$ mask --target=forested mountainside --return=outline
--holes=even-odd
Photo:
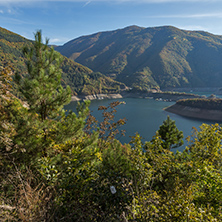
[[[221,86],[222,82],[222,37],[201,31],[186,31],[171,26],[167,26],[150,28],[146,28],[135,26],[131,26],[125,28],[112,31],[102,32],[77,38],[68,42],[62,46],[56,47],[59,52],[67,57],[88,67],[94,71],[98,71],[103,73],[134,88],[144,90],[154,87],[166,88],[171,87],[214,87]]]
[[[91,94],[100,93],[110,93],[117,92],[120,88],[124,88],[125,85],[117,82],[108,77],[107,77],[100,73],[95,73],[90,69],[67,58],[63,55],[63,61],[61,69],[62,69],[62,77],[63,85],[70,85],[73,95],[82,94],[87,95]],[[0,27],[0,66],[11,65],[15,71],[23,74],[24,76],[27,71],[25,63],[25,59],[23,55],[23,48],[26,46],[30,47],[33,43],[33,42],[21,36]]]

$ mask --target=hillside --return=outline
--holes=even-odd
[[[63,85],[70,85],[71,88],[74,95],[88,95],[98,93],[111,93],[118,92],[120,88],[125,88],[125,85],[117,82],[107,77],[100,73],[95,73],[90,69],[86,67],[63,56],[63,63],[61,68],[63,72],[62,78],[63,80]],[[6,66],[10,64],[16,72],[19,72],[25,75],[26,71],[25,59],[23,56],[23,50],[24,46],[31,46],[33,42],[21,36],[0,27],[0,66]]]
[[[114,79],[122,82],[131,87],[138,89],[146,90],[152,87],[163,88],[186,87],[220,87],[222,83],[222,36],[217,36],[206,32],[198,31],[188,31],[182,30],[169,26],[150,28],[144,28],[136,26],[132,26],[120,29],[114,31],[102,32],[87,36],[83,36],[70,41],[62,46],[55,48],[62,54],[73,60],[90,68],[94,71],[99,71]]]

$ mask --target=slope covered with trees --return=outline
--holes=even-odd
[[[154,87],[166,88],[181,87],[220,87],[222,83],[222,37],[205,32],[199,31],[188,31],[182,30],[169,26],[150,28],[144,28],[136,26],[131,26],[125,28],[107,32],[102,32],[87,36],[83,36],[70,41],[62,46],[55,48],[62,54],[90,68],[94,71],[98,71],[103,73],[136,89],[145,90]]]
[[[70,99],[69,88],[64,89],[61,85],[61,71],[58,67],[60,62],[58,53],[44,45],[41,41],[41,33],[37,32],[35,36],[36,41],[33,46],[24,51],[28,60],[28,75],[20,81],[19,89],[25,99],[23,102],[10,93],[12,72],[11,67],[4,67],[0,73],[0,198],[0,221],[7,221],[126,221],[222,221],[221,209],[222,205],[222,151],[221,146],[222,132],[221,125],[202,125],[199,131],[195,128],[192,136],[187,139],[190,144],[183,152],[172,153],[169,149],[181,143],[182,135],[177,129],[174,122],[168,118],[156,133],[151,141],[142,143],[140,135],[136,134],[129,144],[121,144],[115,137],[121,125],[125,124],[125,120],[115,120],[115,115],[119,102],[111,103],[108,107],[100,106],[104,120],[99,124],[94,117],[89,114],[88,101],[79,105],[76,114],[71,111],[66,116],[63,107]],[[168,132],[175,132],[171,137],[164,137]]]
[[[222,99],[218,98],[212,98],[214,99],[209,98],[205,99],[200,99],[201,98],[197,99],[185,99],[177,101],[177,103],[176,104],[190,107],[202,109],[213,110],[222,110]]]
[[[63,86],[70,85],[73,94],[75,95],[79,94],[88,95],[100,93],[113,93],[118,92],[120,88],[125,88],[125,85],[123,83],[119,83],[107,77],[100,73],[95,73],[90,69],[71,60],[63,56],[63,62],[61,63],[62,75],[62,82]],[[23,37],[16,34],[0,27],[0,66],[4,66],[7,64],[11,64],[14,70],[19,73],[24,75],[27,73],[26,66],[26,60],[23,54],[23,47],[30,47],[33,43],[33,41],[28,40]]]

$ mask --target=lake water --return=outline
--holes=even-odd
[[[116,119],[125,118],[127,119],[126,125],[121,128],[126,130],[126,136],[118,138],[122,143],[127,143],[131,140],[130,136],[134,136],[137,131],[143,138],[143,141],[150,141],[155,134],[159,127],[167,117],[168,114],[171,119],[176,121],[176,125],[179,130],[183,131],[184,138],[192,134],[192,127],[199,129],[199,126],[203,123],[213,124],[216,122],[187,118],[181,116],[164,111],[163,108],[174,104],[174,102],[157,101],[150,99],[128,98],[121,98],[123,99],[103,100],[97,100],[91,101],[90,110],[93,111],[92,113],[97,119],[101,121],[102,112],[98,110],[98,106],[108,106],[112,102],[117,100],[126,102],[122,104],[117,107]],[[77,102],[72,102],[64,108],[68,110],[70,109],[75,111],[76,106]],[[187,142],[184,139],[185,145],[182,147],[178,148],[178,150],[183,150]]]

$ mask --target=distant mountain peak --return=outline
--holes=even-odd
[[[88,67],[94,71],[98,71],[126,84],[132,88],[143,90],[147,90],[153,87],[167,88],[180,87],[213,87],[222,85],[222,36],[215,35],[201,31],[192,31],[184,30],[171,26],[150,27],[146,28],[133,25],[124,28],[106,32],[102,32],[87,36],[80,37],[71,41],[63,46],[56,49],[64,55]]]
[[[124,30],[138,30],[145,29],[145,27],[141,27],[136,25],[130,25],[132,26],[128,26],[124,28],[122,29]]]

